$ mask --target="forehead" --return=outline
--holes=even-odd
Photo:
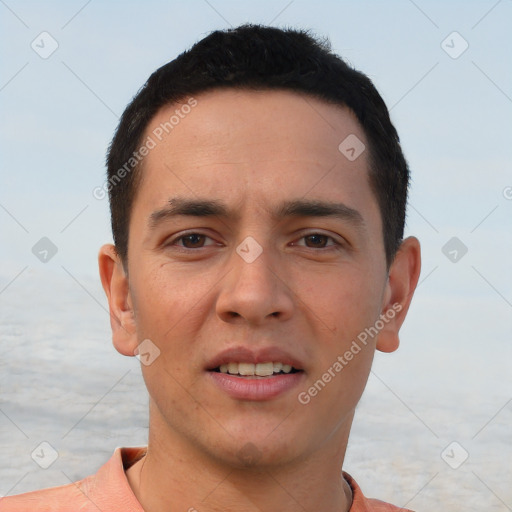
[[[257,91],[222,89],[200,94],[193,98],[185,98],[182,102],[163,107],[153,118],[146,129],[144,139],[152,141],[152,148],[144,159],[142,169],[142,180],[137,195],[147,207],[164,204],[169,196],[182,195],[220,198],[243,204],[249,197],[261,205],[273,197],[283,199],[318,196],[333,201],[340,200],[340,191],[344,197],[368,201],[373,200],[368,181],[368,152],[364,151],[355,159],[347,158],[345,140],[358,152],[367,145],[365,135],[354,114],[346,107],[330,104],[307,95],[286,91]]]
[[[239,148],[247,156],[251,141],[255,143],[265,141],[269,151],[278,149],[282,152],[288,150],[293,154],[310,151],[313,144],[319,152],[338,157],[338,147],[341,141],[351,134],[355,135],[361,140],[365,140],[365,135],[354,114],[348,107],[328,103],[308,95],[290,91],[274,90],[255,91],[232,89],[217,89],[199,95],[193,98],[184,98],[182,102],[162,107],[150,122],[146,130],[146,135],[153,137],[160,147],[168,143],[175,142],[174,152],[177,157],[184,148],[179,146],[185,142],[189,145],[197,144],[196,150],[206,149],[213,145],[217,150],[228,149],[231,154],[236,155]],[[260,150],[254,146],[254,150]]]

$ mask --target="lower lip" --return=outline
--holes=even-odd
[[[270,377],[260,378],[240,377],[228,374],[218,372],[210,371],[209,374],[217,386],[233,398],[243,400],[263,401],[271,399],[283,394],[298,385],[304,377],[304,372],[300,372],[287,374],[281,374]]]

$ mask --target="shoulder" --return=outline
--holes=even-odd
[[[373,499],[366,499],[369,506],[368,510],[372,512],[414,512],[408,509],[401,508],[385,502],[379,500]]]
[[[380,500],[368,498],[364,496],[362,490],[351,475],[343,471],[343,476],[350,486],[353,494],[353,502],[349,512],[414,512],[408,509],[398,507]]]
[[[124,471],[145,454],[145,447],[132,448],[117,448],[111,458],[94,474],[76,482],[58,487],[49,488],[17,495],[0,498],[0,512],[60,512],[70,510],[78,512],[98,512],[98,510],[128,510],[132,512],[143,512],[130,487]]]
[[[0,512],[47,512],[68,509],[71,507],[82,512],[97,511],[95,507],[88,499],[82,488],[87,486],[88,481],[90,477],[86,479],[66,485],[29,492],[22,494],[0,498]]]

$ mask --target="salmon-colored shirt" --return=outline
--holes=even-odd
[[[145,455],[146,447],[116,448],[112,457],[101,467],[97,473],[79,481],[58,487],[51,488],[0,498],[0,512],[99,512],[144,512],[143,508],[134,495],[126,477],[125,470]],[[349,512],[412,512],[407,509],[399,508],[381,501],[364,497],[360,488],[349,474],[343,472],[344,477],[352,488],[353,496],[353,502]]]

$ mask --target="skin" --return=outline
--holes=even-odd
[[[380,213],[368,181],[367,150],[351,162],[337,148],[350,133],[368,145],[364,133],[351,110],[292,92],[216,90],[196,96],[197,105],[145,158],[141,183],[132,208],[126,270],[111,244],[102,247],[99,257],[100,274],[110,307],[114,345],[119,352],[132,357],[140,341],[149,339],[160,349],[160,356],[142,370],[150,398],[150,423],[147,455],[127,470],[128,482],[146,511],[196,509],[201,511],[308,510],[349,510],[352,498],[349,486],[340,475],[355,408],[366,385],[375,349],[390,353],[399,346],[398,333],[407,312],[420,272],[420,244],[413,236],[404,241],[388,271],[386,263]],[[286,349],[304,364],[301,386],[267,401],[235,400],[213,385],[204,365],[223,349],[241,345],[255,349],[272,345]],[[353,340],[395,305],[402,308],[306,406],[297,401],[298,393],[308,389],[350,347]],[[303,216],[276,219],[270,214],[284,201],[311,200],[341,203],[359,213],[360,223],[346,218]],[[164,219],[151,229],[150,215],[167,207],[171,198],[221,200],[232,213],[226,217],[181,216]],[[248,264],[235,250],[247,236],[253,237],[264,250],[254,262]],[[176,104],[159,111],[146,130],[146,136],[173,114]],[[178,239],[191,231],[207,237]],[[252,461],[242,459],[247,450],[252,450]]]

